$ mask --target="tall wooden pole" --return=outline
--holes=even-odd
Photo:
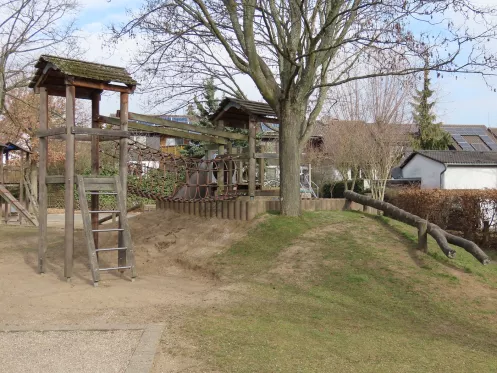
[[[249,139],[248,143],[249,153],[249,179],[248,183],[249,195],[250,200],[255,200],[256,178],[256,160],[255,156],[256,148],[256,127],[257,123],[256,118],[251,116],[249,120]]]
[[[48,197],[46,181],[48,154],[48,137],[39,138],[39,201],[39,232],[38,255],[38,273],[45,273],[45,258],[47,247],[47,219]],[[40,130],[44,130],[48,129],[48,94],[46,88],[40,88],[40,97],[39,126]]]
[[[228,188],[228,192],[234,191],[233,190],[233,161],[229,159],[228,164],[228,175],[226,183]],[[230,140],[227,144],[227,153],[228,153],[230,157],[232,157],[233,151],[232,144]]]
[[[127,167],[128,159],[128,142],[127,138],[120,138],[120,151],[119,164],[120,180],[124,196],[123,197],[126,205],[127,202],[127,177],[128,165]],[[128,131],[128,113],[129,93],[120,93],[120,129],[124,131]],[[126,250],[118,250],[118,267],[126,266]],[[119,235],[119,247],[123,247],[124,243],[122,232],[122,230]],[[126,209],[120,213],[122,214],[126,214]],[[121,217],[119,225],[121,229]]]
[[[75,122],[75,86],[70,84],[70,82],[66,82],[66,149],[65,172],[65,250],[64,275],[68,280],[72,277],[73,263],[74,237],[74,174],[75,152],[75,137],[72,132]]]
[[[217,170],[217,186],[218,184],[217,193],[219,195],[223,194],[225,181],[224,180],[224,162],[223,160],[219,160]],[[218,147],[218,157],[222,157],[225,153],[225,148],[224,144],[219,144]],[[218,121],[216,127],[216,129],[220,130],[224,129],[224,124],[222,121]]]
[[[263,158],[259,158],[259,176],[260,190],[262,190],[264,189],[265,171],[265,159]]]
[[[98,176],[99,172],[99,136],[92,136],[91,141],[91,164],[92,176]],[[99,115],[100,93],[94,92],[92,95],[92,128],[100,128]],[[99,211],[99,195],[91,195],[91,211]],[[99,224],[98,223],[99,217],[98,213],[92,213],[91,215],[92,229],[94,230],[98,229]],[[96,249],[100,248],[99,247],[98,242],[98,232],[94,232],[93,235]]]
[[[2,146],[0,146],[0,184],[3,184],[4,182],[4,170],[3,159],[3,155],[4,147]]]

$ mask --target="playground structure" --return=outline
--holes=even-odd
[[[117,270],[122,273],[126,270],[130,270],[132,279],[136,276],[132,244],[127,223],[126,194],[128,160],[127,147],[128,130],[127,119],[129,94],[133,93],[137,82],[122,68],[46,55],[42,55],[35,66],[36,72],[29,85],[40,95],[40,115],[38,136],[40,140],[39,151],[39,232],[38,269],[41,274],[46,271],[47,229],[47,184],[65,184],[65,202],[64,275],[66,279],[71,279],[73,270],[74,232],[74,188],[77,177],[81,209],[94,285],[98,284],[101,271]],[[101,94],[105,91],[120,92],[120,111],[119,130],[103,129],[99,117],[99,106]],[[118,139],[120,144],[119,165],[119,176],[114,178],[99,176],[100,165],[99,156],[100,142]],[[47,161],[49,154],[49,139],[65,141],[66,146],[65,175],[47,175]],[[92,175],[84,178],[74,174],[75,154],[75,141],[91,141],[91,153]],[[66,98],[66,127],[48,128],[48,96],[60,96]],[[90,100],[92,105],[92,128],[75,127],[75,98]],[[99,228],[99,214],[114,213],[119,216],[119,228],[103,229]],[[117,266],[101,268],[98,261],[98,253],[104,251],[117,251]],[[99,233],[118,232],[118,242],[116,247],[102,248],[98,245]],[[99,195],[109,195],[116,197],[118,209],[111,211],[99,210]],[[87,196],[91,201],[89,208]]]
[[[278,153],[263,153],[256,147],[256,133],[260,123],[278,123],[277,116],[267,104],[231,98],[225,98],[210,119],[215,126],[211,128],[173,121],[154,116],[128,113],[128,100],[137,83],[123,68],[52,56],[42,55],[35,66],[37,70],[29,86],[40,95],[39,148],[39,229],[38,270],[45,273],[47,242],[47,184],[61,184],[65,185],[65,205],[64,276],[70,280],[73,270],[75,185],[77,187],[93,281],[96,286],[100,279],[100,272],[109,270],[130,271],[133,279],[136,275],[132,243],[127,222],[126,198],[128,193],[155,200],[158,208],[169,208],[184,213],[233,219],[250,220],[259,213],[279,208],[279,183],[269,188],[264,175],[267,160],[277,161]],[[209,143],[207,153],[202,159],[169,154],[129,139],[133,135],[142,135],[146,133]],[[64,175],[47,175],[47,161],[49,154],[49,140],[65,141],[66,155]],[[74,175],[75,141],[91,141],[91,177]],[[48,99],[50,95],[66,97],[66,127],[48,128]],[[119,92],[120,96],[120,108],[115,117],[101,116],[99,110],[100,96],[105,91]],[[75,126],[75,99],[92,100],[92,128]],[[101,167],[100,156],[103,152],[117,159],[119,172],[117,177],[105,177],[100,174]],[[117,265],[100,268],[98,252],[117,251]],[[119,240],[115,247],[103,248],[99,246],[99,235],[117,231]],[[99,195],[111,195],[116,197],[117,210],[100,210]],[[101,227],[100,215],[111,213],[119,216],[118,228]],[[304,209],[314,209],[318,204],[323,209],[336,209],[324,201],[301,202]],[[99,146],[103,142],[111,142],[114,146],[111,152]],[[303,183],[310,186],[310,171],[303,172]],[[236,141],[247,143],[247,147],[236,147],[231,144]],[[228,131],[227,127],[245,130],[238,132]]]
[[[1,222],[7,224],[25,224],[38,226],[37,213],[36,188],[32,188],[30,157],[31,153],[27,150],[9,142],[4,144],[0,143],[0,213],[3,214]],[[14,197],[15,193],[19,198]]]

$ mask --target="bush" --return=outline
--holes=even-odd
[[[322,198],[344,198],[345,185],[345,181],[340,181],[334,184],[328,183],[324,184],[322,190]],[[358,178],[354,187],[354,192],[361,194],[365,193],[364,192],[364,180]],[[350,190],[352,186],[352,181],[347,181],[349,189]]]
[[[390,202],[398,207],[438,225],[443,229],[459,231],[464,232],[464,236],[471,238],[483,225],[483,221],[488,221],[493,230],[497,228],[497,189],[473,190],[434,190],[409,188],[405,188],[390,196]]]

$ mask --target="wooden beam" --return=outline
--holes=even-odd
[[[45,259],[47,247],[47,225],[48,203],[48,195],[46,183],[48,152],[48,138],[44,137],[39,139],[39,218],[38,216],[39,224],[38,262],[38,273],[44,273],[46,268],[45,263]],[[39,131],[45,131],[48,129],[48,93],[46,89],[42,87],[40,90]]]
[[[75,124],[75,86],[68,84],[66,87],[66,142],[65,179],[65,250],[64,275],[68,280],[72,277],[74,244],[74,175],[75,153],[75,138],[73,133],[73,129]]]
[[[41,130],[43,129],[41,129],[36,132],[36,136],[40,138],[48,137],[51,136],[55,136],[59,135],[66,134],[66,127],[57,127],[55,128]]]
[[[224,170],[225,170],[224,165],[224,161],[222,160],[218,162],[217,183],[217,192],[218,196],[223,194],[225,189]],[[225,145],[223,144],[219,144],[218,147],[218,156],[222,157],[225,153]],[[224,127],[224,125],[222,121],[218,121],[220,122],[217,122],[217,130],[221,132]]]
[[[250,157],[249,160],[249,171],[248,176],[249,180],[248,190],[249,188],[249,196],[250,200],[255,199],[256,179],[256,160],[255,156],[256,146],[256,131],[257,119],[253,117],[250,117],[249,122],[249,140],[248,144]]]
[[[237,133],[233,133],[223,130],[224,126],[218,127],[216,129],[198,126],[190,124],[167,120],[153,116],[146,115],[133,113],[129,113],[129,118],[130,120],[146,122],[172,128],[179,129],[187,131],[191,131],[203,134],[215,136],[236,140],[248,140],[248,136],[243,134]]]
[[[218,137],[200,134],[197,134],[175,129],[162,127],[157,127],[134,122],[128,122],[128,127],[150,133],[156,133],[165,135],[177,138],[185,138],[198,141],[203,141],[220,144],[226,144],[227,140]],[[110,117],[100,116],[100,119],[105,123],[115,125],[119,125],[119,119]]]
[[[92,176],[97,176],[99,173],[99,135],[95,134],[91,137],[91,166]],[[92,129],[103,131],[100,127],[99,115],[100,99],[100,93],[96,92],[92,96]],[[94,193],[91,197],[91,211],[99,211],[99,195],[94,195]],[[97,230],[99,225],[98,220],[99,218],[98,213],[91,213],[91,224],[93,230]],[[99,248],[98,232],[93,232],[93,237],[96,250]]]
[[[93,89],[111,91],[125,93],[133,93],[134,87],[114,85],[112,84],[101,82],[97,82],[80,79],[74,78],[72,80],[72,84],[77,87],[89,88]]]
[[[82,134],[85,135],[100,136],[128,138],[130,135],[128,131],[116,130],[112,130],[97,128],[78,127],[74,127],[72,131],[72,133],[78,135]]]
[[[127,189],[127,175],[128,167],[127,163],[128,159],[128,140],[125,138],[121,138],[119,148],[120,152],[119,157],[119,172],[120,182],[122,189],[122,198],[124,206],[120,206],[121,213],[126,215]],[[121,131],[128,131],[128,115],[129,93],[120,93],[120,127]],[[126,266],[126,251],[122,250],[118,250],[118,266],[122,267]],[[125,247],[124,231],[120,231],[118,240],[119,247]],[[122,225],[123,216],[119,216],[119,228],[124,228]],[[122,274],[123,270],[120,271]]]
[[[257,159],[277,159],[279,158],[279,154],[275,153],[255,153],[254,156]]]
[[[45,179],[45,183],[43,184],[64,184],[65,182],[65,176],[63,175],[52,175],[50,176],[46,176]],[[40,189],[42,184],[40,179]],[[40,172],[41,174],[41,171]],[[40,194],[41,196],[41,193]]]

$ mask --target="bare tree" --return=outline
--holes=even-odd
[[[0,114],[4,114],[6,96],[13,90],[26,86],[29,80],[33,63],[41,51],[48,53],[60,49],[63,44],[69,45],[73,53],[75,46],[73,34],[74,30],[74,25],[72,21],[65,19],[76,10],[77,0],[0,0]]]
[[[391,175],[391,170],[401,159],[410,143],[410,132],[414,127],[410,122],[410,100],[414,91],[414,80],[412,76],[390,76],[370,78],[366,80],[342,85],[335,93],[333,110],[338,117],[350,120],[363,121],[361,125],[349,128],[349,134],[354,137],[354,146],[362,149],[355,157],[356,161],[347,165],[347,154],[344,150],[343,162],[345,166],[352,167],[352,164],[358,164],[370,184],[371,191],[374,198],[383,200],[387,181]],[[337,147],[336,151],[340,153],[340,145],[333,145]],[[341,140],[337,137],[334,143],[348,140]],[[346,136],[346,129],[341,136]],[[331,138],[329,143],[334,144]]]
[[[353,190],[356,182],[360,174],[361,168],[366,157],[365,153],[365,122],[358,120],[331,120],[327,119],[322,121],[322,133],[323,143],[320,150],[322,159],[321,166],[329,168],[331,172],[337,173],[340,178],[345,184],[345,190],[349,190],[349,185],[348,180],[352,180],[350,189]]]
[[[424,69],[424,62],[420,57],[430,48],[430,69],[449,72],[487,73],[496,66],[496,56],[488,50],[489,40],[496,38],[496,26],[492,18],[496,9],[486,9],[472,4],[471,0],[302,0],[298,1],[266,0],[146,0],[143,9],[132,16],[132,21],[115,31],[117,37],[128,33],[144,39],[144,47],[138,56],[138,62],[152,79],[166,75],[169,79],[155,87],[162,89],[172,86],[187,94],[198,87],[196,83],[201,75],[213,76],[221,90],[228,85],[236,90],[238,74],[250,76],[266,102],[275,110],[280,122],[280,154],[282,214],[294,216],[300,214],[299,175],[300,157],[322,108],[329,89],[348,82],[376,76],[405,75]],[[353,69],[358,63],[372,63],[379,68],[364,73]],[[470,29],[466,24],[475,18],[480,27]],[[432,31],[428,34],[418,31],[428,27]],[[184,89],[179,88],[182,81]]]

